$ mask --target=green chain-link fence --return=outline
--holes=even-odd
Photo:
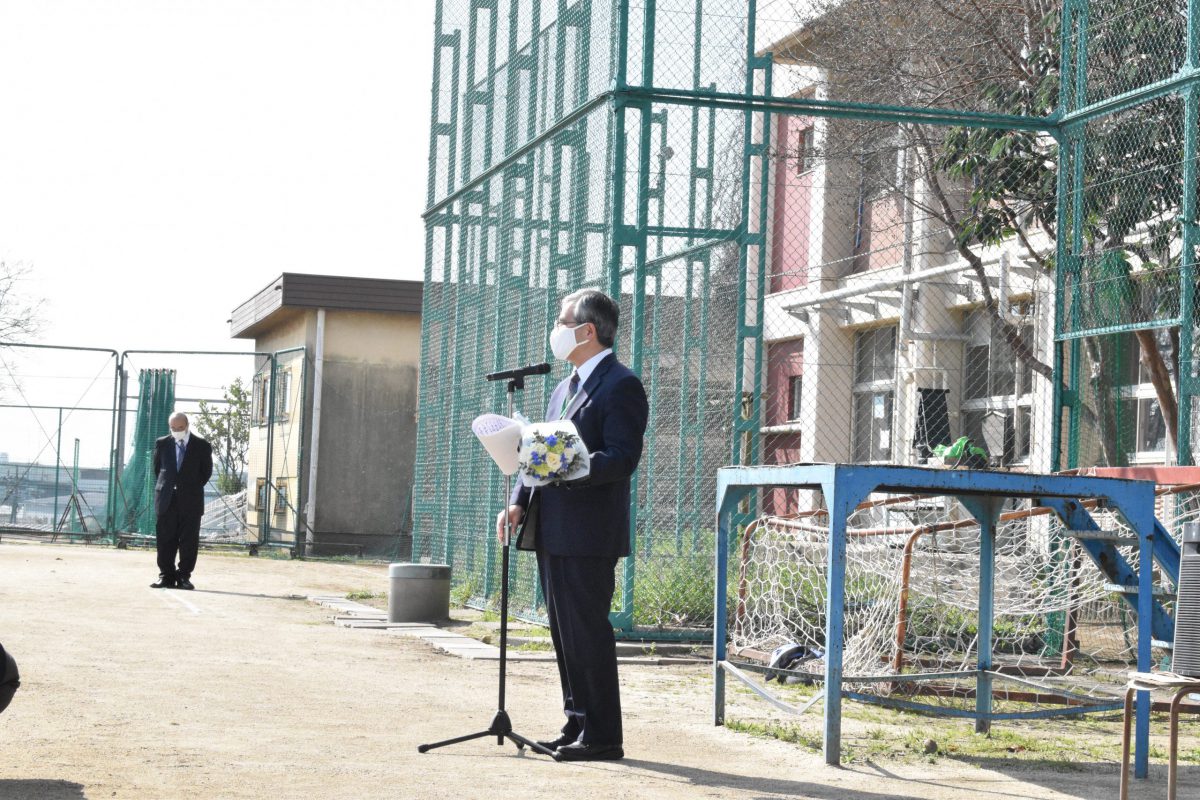
[[[306,347],[267,353],[227,353],[172,351],[118,351],[93,348],[10,343],[0,346],[0,525],[7,533],[119,542],[152,542],[155,534],[151,464],[155,440],[167,434],[169,414],[177,410],[188,414],[192,428],[214,445],[214,472],[206,491],[206,510],[201,524],[201,540],[211,545],[272,546],[299,550],[298,535],[303,537],[309,373]],[[399,551],[403,537],[397,533],[391,546]]]
[[[636,479],[634,555],[621,564],[613,619],[625,630],[689,635],[711,626],[712,501],[715,469],[723,464],[831,461],[945,464],[938,450],[967,435],[995,466],[1043,471],[1098,465],[1192,463],[1196,214],[1198,9],[1183,2],[1005,0],[589,1],[442,0],[437,6],[427,223],[422,382],[414,507],[414,558],[451,562],[459,598],[479,605],[496,599],[499,554],[490,532],[504,484],[469,434],[469,421],[482,410],[503,411],[503,388],[483,382],[486,371],[548,358],[546,339],[560,297],[586,285],[618,296],[623,314],[617,354],[642,375],[652,402],[646,452]],[[541,615],[531,558],[518,554],[513,590],[519,614]],[[563,368],[519,397],[520,410],[537,417]],[[799,498],[771,491],[746,516],[797,511]]]

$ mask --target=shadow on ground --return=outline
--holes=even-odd
[[[86,800],[83,785],[72,782],[57,780],[35,779],[0,779],[0,800]]]
[[[1111,775],[1112,796],[1117,796],[1120,779],[1120,764],[1113,762],[1073,762],[1065,766],[1063,760],[1049,759],[1023,760],[1019,761],[1000,758],[971,756],[953,756],[954,761],[1005,774],[1016,774],[1022,782],[1035,784],[1069,794],[1072,790],[1063,788],[1064,783],[1069,784],[1072,772],[1090,776]],[[1147,780],[1133,779],[1130,785],[1130,794],[1137,797],[1142,790],[1154,796],[1159,792],[1165,792],[1167,777],[1167,767],[1165,763],[1151,763]],[[1178,794],[1182,797],[1200,797],[1200,767],[1182,764],[1177,768]],[[1092,794],[1076,794],[1081,798],[1091,798]]]
[[[692,785],[700,787],[738,789],[748,798],[791,797],[845,800],[923,800],[925,794],[903,795],[852,790],[845,787],[771,778],[766,776],[751,776],[727,773],[673,764],[625,758],[621,763],[625,766],[684,780]]]
[[[203,589],[190,590],[197,594],[211,594],[257,598],[285,600],[298,600],[302,601],[306,599],[303,595],[292,594],[278,595],[259,593],[239,592],[223,590]]]

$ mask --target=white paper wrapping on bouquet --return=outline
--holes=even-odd
[[[523,484],[530,487],[537,487],[565,481],[572,481],[587,477],[590,473],[590,455],[574,424],[567,420],[533,423],[525,426],[521,433],[520,448],[518,455],[520,478]],[[537,441],[539,434],[544,440],[553,435],[557,440],[565,436],[573,438],[573,442],[570,446],[570,466],[567,474],[541,477],[534,473],[535,466],[531,463],[534,451],[541,450],[540,456],[554,461],[550,456],[555,447],[547,448],[543,442],[539,448]],[[560,459],[567,453],[552,453]]]
[[[486,413],[477,417],[472,423],[472,430],[503,474],[513,476],[519,469],[518,452],[522,437],[522,424],[515,419],[492,413]]]

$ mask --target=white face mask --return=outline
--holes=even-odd
[[[176,441],[183,441],[187,435],[187,431],[186,429],[182,431],[178,431],[172,430],[171,434]]]
[[[557,359],[566,360],[579,344],[576,342],[575,333],[583,324],[573,327],[557,326],[552,330],[549,340],[552,353]]]

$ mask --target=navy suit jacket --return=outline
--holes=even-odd
[[[193,433],[189,437],[181,467],[177,471],[175,453],[176,447],[173,437],[168,435],[156,440],[153,458],[153,468],[155,475],[154,502],[156,513],[160,516],[166,513],[172,498],[175,498],[178,512],[182,514],[196,513],[202,515],[204,508],[204,488],[211,476],[213,468],[211,444]]]
[[[532,489],[519,483],[510,501],[527,510],[536,493],[539,505],[537,548],[555,556],[598,557],[623,557],[630,553],[630,523],[631,477],[639,463],[648,416],[648,403],[641,380],[611,354],[597,365],[568,408],[565,417],[573,422],[590,454],[590,475],[584,479]],[[569,378],[563,380],[551,394],[546,419],[557,420],[568,390]]]

